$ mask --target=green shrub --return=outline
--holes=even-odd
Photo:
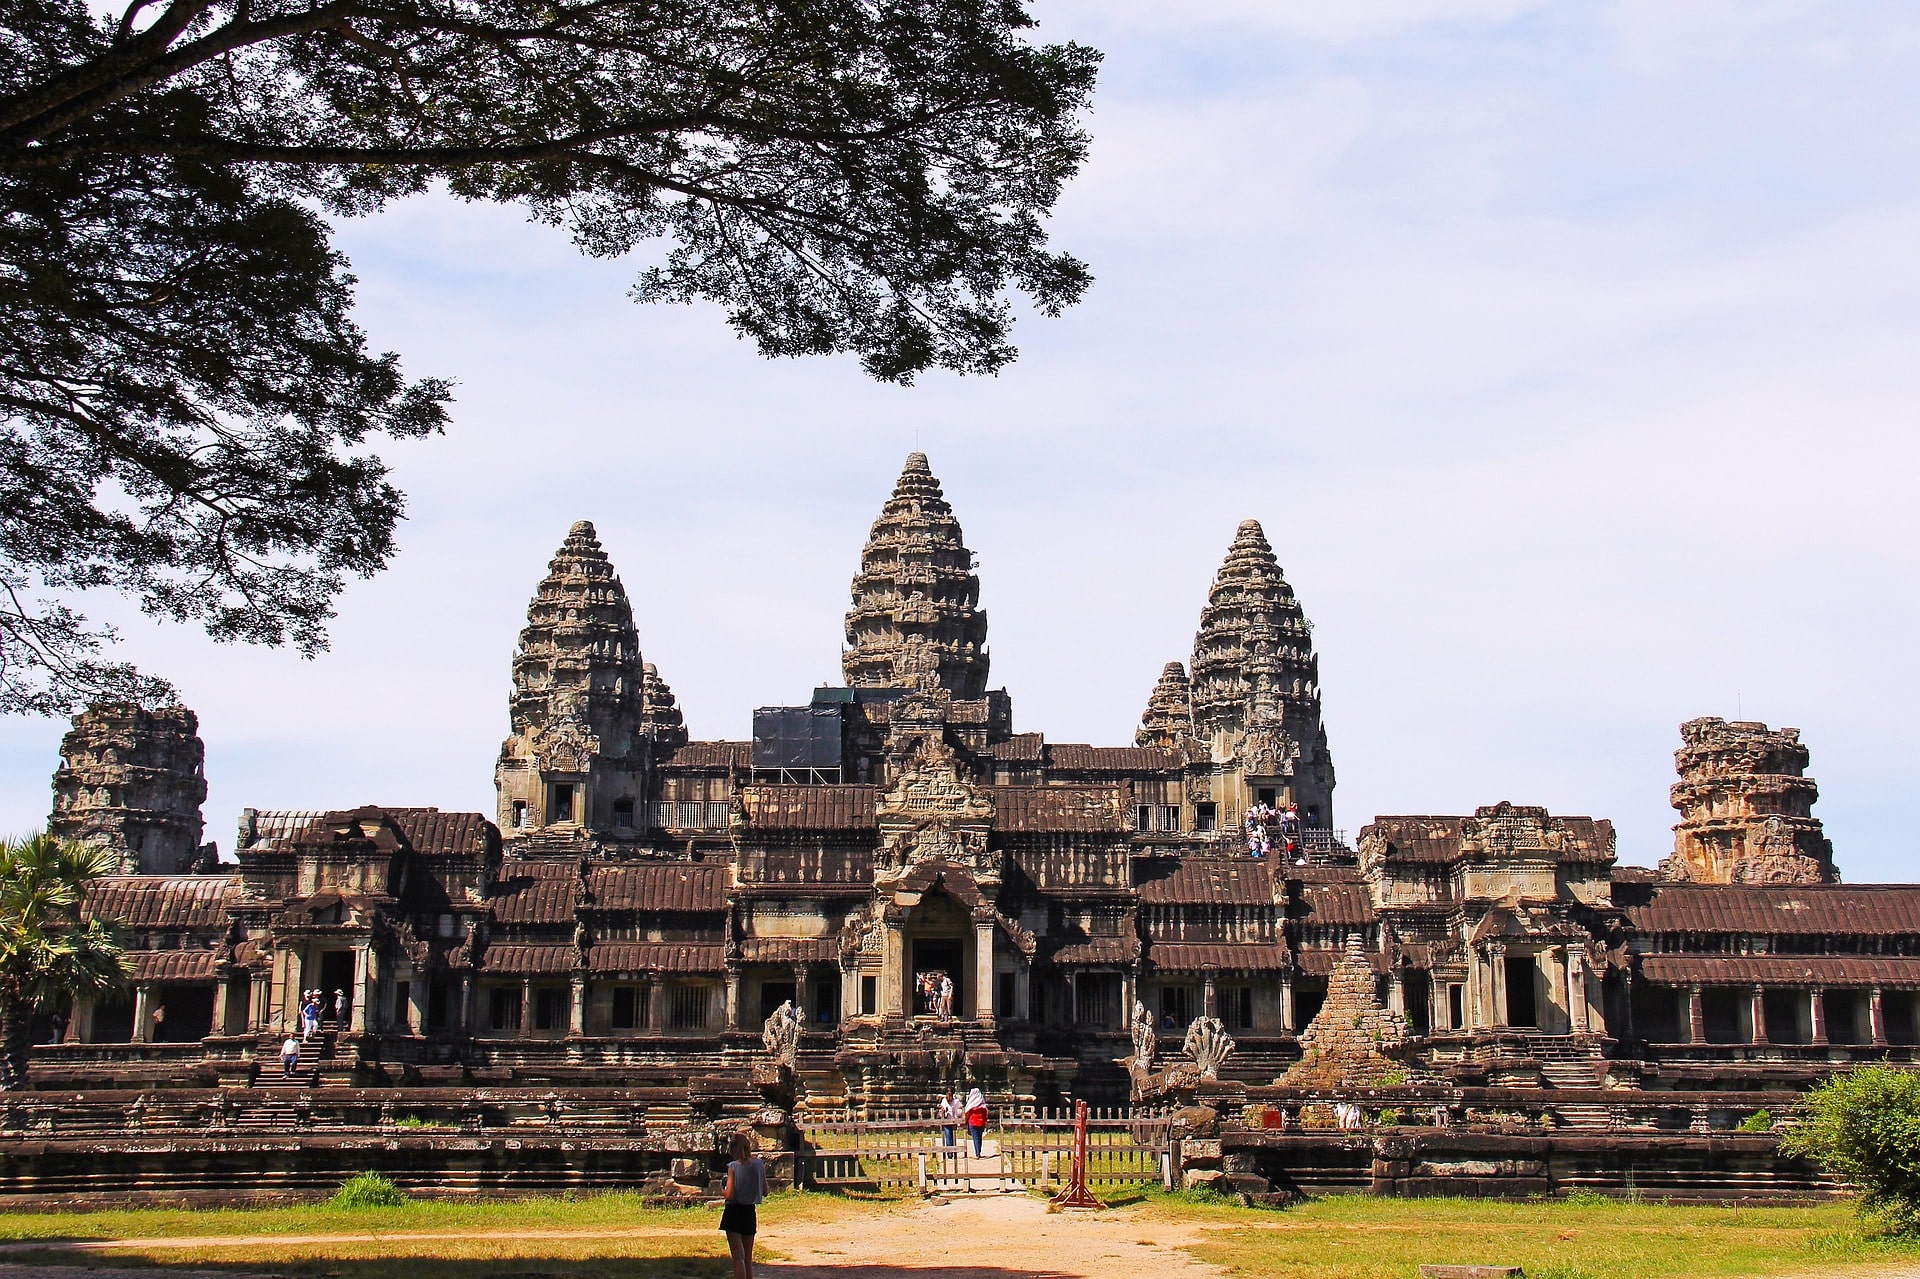
[[[1401,1112],[1396,1107],[1388,1107],[1379,1113],[1377,1123],[1382,1126],[1398,1126],[1402,1121]]]
[[[1781,1141],[1782,1154],[1810,1159],[1860,1189],[1862,1212],[1882,1218],[1891,1229],[1902,1234],[1920,1230],[1920,1073],[1877,1063],[1838,1074],[1809,1091],[1803,1098],[1798,1120]]]
[[[384,1208],[398,1206],[407,1202],[408,1194],[384,1175],[372,1172],[363,1172],[344,1182],[329,1202],[332,1207],[348,1209]]]
[[[1739,1131],[1751,1133],[1763,1133],[1772,1131],[1773,1118],[1769,1110],[1761,1107],[1741,1123],[1738,1127]]]

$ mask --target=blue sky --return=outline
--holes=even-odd
[[[1041,1],[1042,30],[1105,50],[1092,161],[1057,211],[1057,242],[1090,261],[1098,281],[1080,308],[1020,326],[1021,362],[997,378],[876,387],[847,359],[765,363],[707,308],[639,308],[624,297],[638,264],[590,262],[515,212],[425,197],[340,228],[374,343],[460,385],[449,435],[389,451],[413,505],[393,569],[346,592],[325,657],[216,647],[193,633],[128,621],[128,655],[177,681],[201,716],[209,751],[208,835],[228,848],[239,808],[422,804],[489,811],[514,641],[532,588],[572,519],[594,519],[634,601],[643,641],[701,736],[745,736],[753,706],[791,701],[837,674],[840,621],[863,536],[909,449],[926,449],[980,557],[996,682],[1012,690],[1017,725],[1062,741],[1126,742],[1163,662],[1186,658],[1207,585],[1241,518],[1261,519],[1316,628],[1343,827],[1380,813],[1459,812],[1504,798],[1615,819],[1623,860],[1652,863],[1671,846],[1667,792],[1682,719],[1736,714],[1802,728],[1845,877],[1919,879],[1902,837],[1915,792],[1916,411],[1920,380],[1920,10],[1897,4],[1347,0],[1343,3]],[[60,724],[0,720],[0,829],[43,821]]]

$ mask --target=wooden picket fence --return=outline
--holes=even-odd
[[[819,1187],[857,1187],[881,1191],[950,1191],[1058,1188],[1070,1164],[1073,1138],[1072,1121],[1064,1109],[996,1123],[989,1127],[982,1159],[973,1157],[964,1126],[956,1129],[953,1146],[946,1146],[942,1124],[930,1113],[910,1118],[805,1123],[806,1165],[802,1176]],[[1174,1174],[1169,1121],[1158,1115],[1128,1117],[1122,1108],[1112,1108],[1089,1122],[1089,1180],[1098,1183],[1158,1183],[1171,1187]]]

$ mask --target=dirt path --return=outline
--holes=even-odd
[[[1198,1237],[1197,1228],[1132,1210],[1050,1213],[1044,1202],[1026,1195],[961,1196],[878,1217],[795,1225],[764,1241],[788,1260],[755,1268],[768,1279],[839,1279],[851,1273],[885,1279],[1007,1279],[1017,1276],[1053,1279],[1219,1279],[1224,1270],[1197,1262],[1177,1247]]]
[[[850,1215],[836,1220],[780,1223],[763,1235],[764,1246],[784,1259],[755,1268],[766,1279],[963,1279],[1109,1279],[1117,1273],[1133,1279],[1220,1279],[1222,1270],[1195,1261],[1178,1247],[1198,1237],[1197,1228],[1133,1209],[1096,1213],[1050,1213],[1045,1203],[1027,1195],[984,1194],[931,1201],[902,1210]],[[3,1263],[5,1254],[31,1249],[43,1255],[66,1253],[78,1264],[94,1266],[115,1256],[179,1251],[459,1239],[469,1243],[497,1232],[502,1239],[570,1241],[711,1237],[712,1222],[703,1220],[700,1226],[566,1231],[539,1230],[440,1232],[428,1231],[130,1238],[117,1240],[23,1241],[0,1248],[0,1279],[47,1271]],[[91,1278],[151,1272],[89,1270]],[[230,1270],[221,1279],[244,1279]]]

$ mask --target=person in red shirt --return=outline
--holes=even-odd
[[[988,1121],[988,1109],[980,1088],[973,1088],[968,1096],[965,1113],[965,1121],[972,1139],[975,1156],[979,1157],[982,1152],[983,1133]]]

